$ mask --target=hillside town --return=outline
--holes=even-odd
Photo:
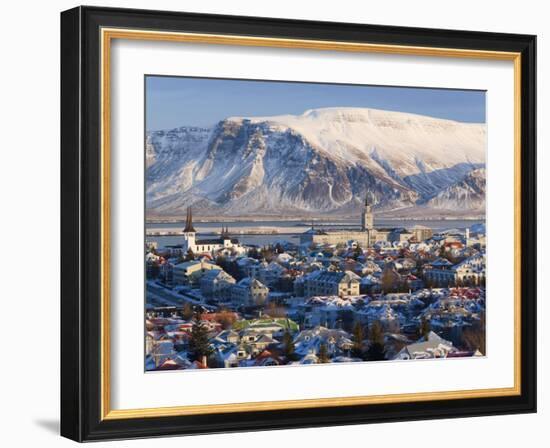
[[[188,208],[180,244],[162,247],[152,241],[146,241],[145,369],[151,371],[237,367],[252,367],[353,362],[485,356],[485,314],[486,238],[484,225],[435,233],[429,227],[395,228],[375,228],[371,200],[367,194],[361,214],[361,228],[331,230],[312,227],[301,235],[298,244],[283,240],[263,246],[242,244],[224,224],[215,238],[201,239],[194,228],[192,210]]]

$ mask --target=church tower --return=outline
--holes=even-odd
[[[363,210],[361,217],[361,225],[363,231],[369,231],[373,230],[374,224],[372,209],[372,197],[369,192],[367,192],[364,205]]]
[[[195,252],[196,248],[195,241],[196,231],[193,226],[192,219],[192,214],[191,207],[187,207],[186,225],[183,231],[184,238],[185,244],[185,253],[189,250]]]
[[[229,234],[229,230],[228,227],[222,227],[222,231],[221,236],[222,243],[224,248],[228,248],[232,246],[231,238]]]

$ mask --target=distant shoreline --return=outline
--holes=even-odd
[[[360,218],[357,216],[343,217],[339,219],[332,218],[320,218],[304,217],[298,218],[294,217],[284,218],[280,218],[271,216],[261,217],[205,217],[197,217],[193,216],[193,221],[197,223],[224,223],[228,224],[235,223],[239,223],[244,221],[261,223],[266,221],[273,222],[295,222],[299,225],[309,226],[313,220],[314,223],[339,223],[350,220],[356,221]],[[387,217],[383,215],[377,215],[377,219],[388,221],[410,222],[423,221],[485,221],[486,215],[461,217],[459,216],[437,217]],[[155,224],[173,224],[185,222],[185,217],[179,217],[175,218],[150,218],[146,219],[146,225]]]

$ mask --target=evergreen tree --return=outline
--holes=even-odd
[[[381,276],[381,285],[382,289],[385,294],[393,292],[397,289],[397,279],[398,275],[396,271],[391,267],[387,265],[384,269]]]
[[[202,324],[198,319],[193,323],[191,337],[189,343],[189,350],[191,355],[194,360],[201,362],[204,356],[208,357],[212,352],[209,341],[208,332],[206,326]]]
[[[354,326],[353,330],[352,343],[353,341],[352,353],[354,357],[363,358],[364,354],[364,333],[362,325],[358,321]]]
[[[369,347],[368,351],[367,352],[366,357],[368,361],[381,361],[386,360],[386,358],[385,349],[383,345],[379,343],[372,343]]]
[[[467,349],[472,351],[479,350],[482,354],[486,354],[486,321],[485,312],[482,312],[479,321],[474,322],[471,326],[465,328],[462,333],[461,338],[461,345]]]
[[[382,326],[379,321],[375,321],[369,328],[369,340],[370,344],[368,349],[366,355],[367,360],[372,361],[378,361],[386,359],[385,353],[384,334]]]
[[[295,358],[295,347],[292,336],[288,330],[286,330],[283,336],[283,353],[285,357],[289,360],[294,360]]]
[[[320,363],[327,363],[331,360],[330,359],[327,346],[325,343],[322,343],[319,348],[318,359]]]
[[[190,249],[187,252],[185,259],[185,261],[191,261],[195,259],[195,256],[193,252],[190,247]]]
[[[369,330],[368,337],[371,342],[374,342],[379,343],[383,345],[384,343],[384,334],[382,326],[380,322],[379,321],[375,321],[369,326]]]

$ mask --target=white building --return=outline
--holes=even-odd
[[[183,232],[184,240],[182,246],[182,250],[184,254],[190,251],[195,254],[208,253],[216,253],[220,251],[227,251],[228,254],[233,250],[238,253],[242,253],[244,249],[239,243],[238,239],[231,238],[227,227],[223,227],[219,238],[205,239],[196,239],[196,231],[193,225],[192,218],[192,211],[189,206],[187,209],[186,225]]]
[[[360,294],[360,277],[350,271],[340,272],[322,271],[318,270],[311,273],[303,277],[304,292],[304,296],[308,297],[317,296],[356,296]]]
[[[231,297],[234,304],[238,306],[241,305],[247,306],[256,305],[262,305],[266,302],[269,292],[269,288],[259,281],[259,280],[247,277],[238,282],[238,283],[232,286],[231,291]]]
[[[225,298],[230,296],[230,289],[237,281],[229,274],[222,270],[214,269],[203,274],[200,280],[200,284],[201,292],[204,296],[208,297]]]

